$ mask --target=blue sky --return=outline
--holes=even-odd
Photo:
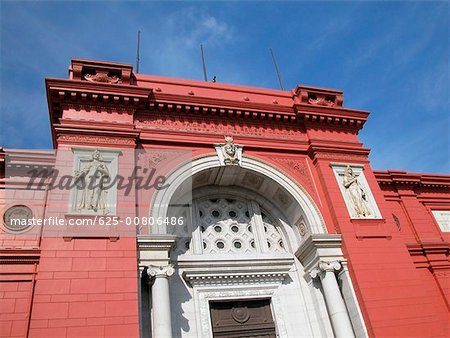
[[[416,2],[173,2],[92,2],[69,1],[36,2],[0,1],[1,19],[1,136],[0,145],[10,148],[50,148],[51,143],[44,77],[67,77],[67,69],[71,58],[76,57],[135,63],[137,29],[141,31],[141,73],[202,79],[199,44],[204,45],[209,76],[216,75],[219,82],[274,88],[279,88],[268,49],[274,48],[286,90],[301,84],[344,89],[344,107],[367,110],[372,113],[359,136],[365,146],[372,149],[370,157],[374,169],[403,169],[407,171],[449,173],[449,142],[450,138],[449,105],[449,2]]]

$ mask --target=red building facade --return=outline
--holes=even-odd
[[[286,337],[302,336],[441,337],[449,336],[450,250],[450,176],[371,170],[368,151],[358,139],[369,112],[344,108],[342,91],[298,85],[292,92],[136,74],[128,64],[72,59],[68,79],[45,79],[54,147],[61,156],[42,152],[2,150],[3,183],[0,300],[1,337],[113,337],[162,336],[189,337],[256,335],[259,331]],[[167,179],[169,189],[158,189],[156,185],[128,190],[115,186],[107,191],[95,191],[98,200],[86,204],[83,193],[75,189],[48,189],[48,182],[29,184],[30,165],[40,170],[56,168],[69,176],[96,163],[104,163],[109,176],[130,177],[137,166],[142,174],[154,171]],[[122,226],[93,233],[50,232],[14,228],[10,220],[15,217],[48,219],[53,216],[64,220],[95,219],[96,224],[112,216],[122,221]],[[188,224],[183,231],[168,224],[141,224],[150,217],[185,217]],[[266,307],[248,302],[267,300],[272,327],[251,322]],[[228,325],[224,303],[237,302],[230,313],[235,322]],[[136,218],[140,221],[131,231],[123,221]],[[182,182],[189,182],[189,193],[185,193]],[[297,312],[303,327],[296,329]],[[247,320],[238,317],[250,309]]]

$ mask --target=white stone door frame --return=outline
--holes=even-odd
[[[219,287],[208,288],[204,287],[194,287],[194,300],[197,305],[196,309],[198,309],[197,318],[197,332],[201,332],[201,338],[213,338],[212,326],[210,314],[210,307],[209,302],[214,301],[237,300],[270,299],[272,316],[275,324],[277,337],[284,338],[289,338],[283,317],[281,305],[278,297],[274,294],[279,285],[278,283],[273,285],[257,285],[249,287],[244,285],[239,287],[235,286]]]
[[[258,257],[243,259],[232,259],[225,257],[216,259],[209,255],[210,259],[206,260],[200,255],[193,255],[189,257],[184,257],[178,261],[177,265],[183,273],[183,277],[193,288],[194,301],[196,314],[197,331],[202,338],[213,338],[209,301],[215,301],[270,298],[272,314],[278,337],[288,338],[286,327],[283,317],[279,299],[275,293],[294,265],[294,257],[290,254],[283,254],[273,258],[263,254]]]

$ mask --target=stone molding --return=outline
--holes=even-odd
[[[188,257],[179,259],[177,266],[182,272],[183,278],[192,286],[232,285],[243,284],[247,285],[264,284],[280,284],[286,277],[294,263],[294,257],[289,254],[277,255],[276,259],[271,255],[266,255],[262,254],[249,257],[233,259],[224,256],[205,259],[203,255],[192,255]]]
[[[168,252],[172,248],[174,244],[175,236],[167,235],[139,235],[137,238],[138,247],[138,251],[159,251],[163,250]]]
[[[137,238],[138,264],[140,270],[142,271],[150,266],[165,266],[169,264],[170,251],[175,244],[176,236],[168,235],[138,235]]]
[[[325,267],[324,263],[337,261],[340,262],[345,262],[345,260],[341,248],[342,239],[340,234],[309,234],[304,240],[296,252],[295,255],[303,265],[305,270],[305,278],[315,278],[311,275],[321,262],[323,267]]]

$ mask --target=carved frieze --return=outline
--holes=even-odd
[[[301,129],[300,125],[296,124],[285,124],[273,122],[266,122],[252,119],[251,123],[245,123],[241,121],[232,120],[216,117],[205,118],[185,116],[169,116],[161,114],[153,114],[150,116],[141,116],[137,118],[136,123],[137,125],[147,129],[157,130],[184,131],[198,133],[202,133],[226,135],[256,136],[264,138],[276,137],[286,139],[306,140],[306,135]]]
[[[77,144],[82,143],[91,145],[94,144],[99,144],[120,145],[135,145],[135,140],[132,138],[110,137],[101,136],[87,135],[63,134],[57,136],[58,142],[71,143]]]

